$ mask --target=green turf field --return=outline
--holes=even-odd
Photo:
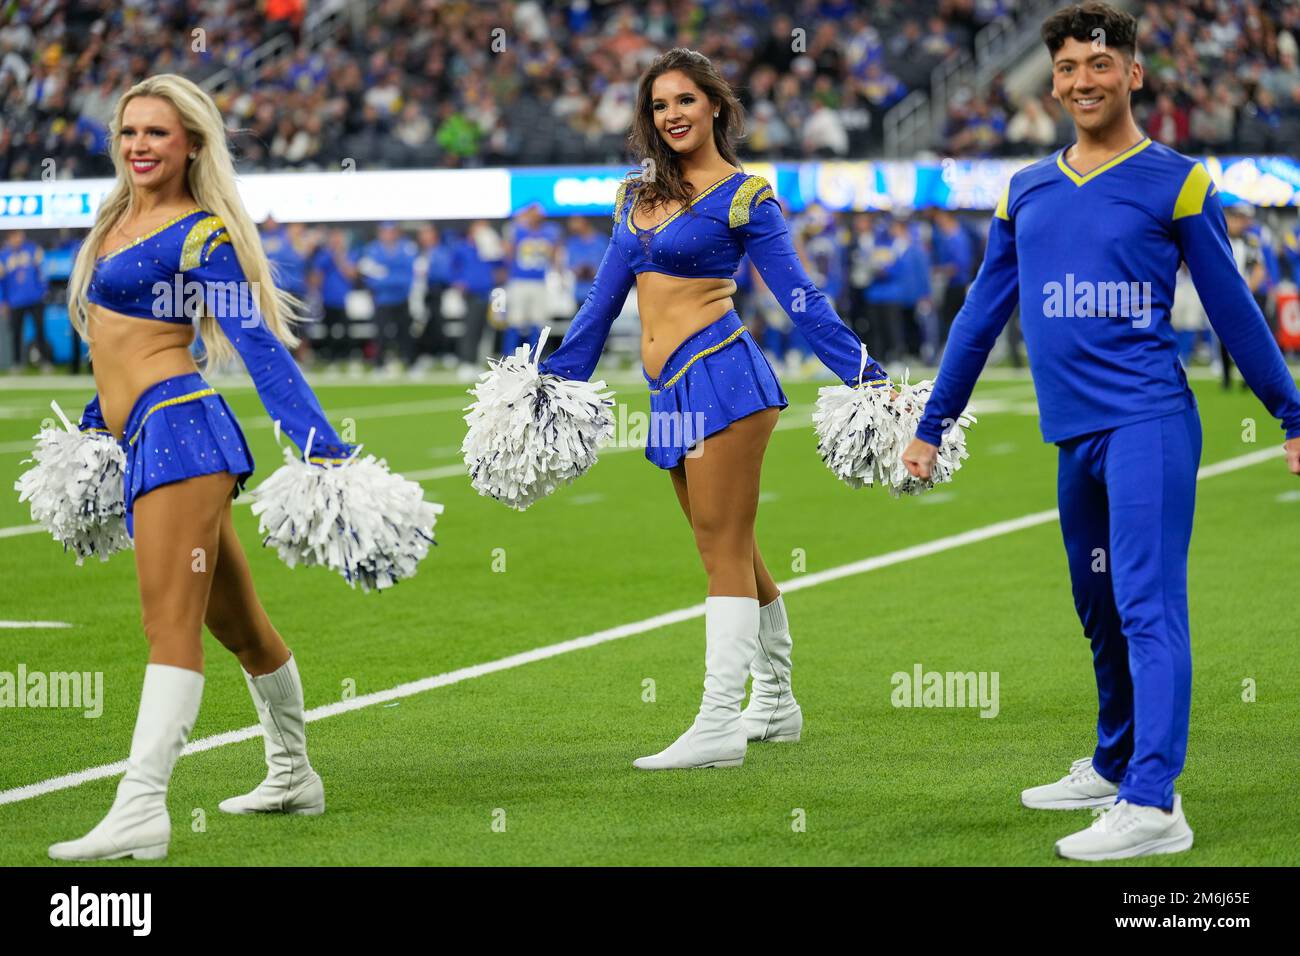
[[[630,761],[663,748],[687,727],[700,701],[704,639],[700,617],[312,722],[309,752],[327,787],[328,812],[320,818],[231,817],[217,811],[218,800],[251,789],[265,772],[258,739],[182,757],[169,796],[174,831],[167,865],[506,864],[1057,864],[1052,841],[1089,824],[1090,813],[1023,810],[1018,790],[1055,779],[1092,749],[1095,700],[1089,649],[1073,612],[1058,526],[1050,522],[788,593],[794,647],[794,686],[807,720],[800,744],[752,744],[741,769],[637,772]],[[521,515],[475,493],[458,467],[465,385],[319,385],[331,419],[355,418],[358,439],[402,473],[422,473],[428,498],[445,504],[434,549],[417,577],[383,594],[362,594],[321,568],[290,571],[259,545],[254,516],[237,504],[236,518],[265,607],[299,660],[309,709],[700,604],[707,581],[667,477],[635,450],[607,451],[590,475]],[[1179,786],[1197,843],[1190,853],[1139,860],[1138,865],[1298,865],[1300,844],[1294,824],[1300,663],[1295,644],[1300,484],[1280,458],[1207,478],[1200,484],[1191,578],[1195,681],[1189,759]],[[895,501],[878,489],[848,490],[819,461],[809,420],[817,384],[795,384],[766,458],[757,535],[778,583],[1055,507],[1055,450],[1040,441],[1029,382],[1003,379],[979,387],[970,458],[954,484],[926,498]],[[131,555],[78,568],[45,534],[0,536],[1,620],[70,622],[70,629],[0,629],[0,671],[103,671],[106,702],[98,720],[69,709],[1,709],[0,791],[126,758],[146,656]],[[115,777],[0,806],[0,865],[44,865],[48,843],[82,836],[111,804]],[[1235,458],[1279,443],[1281,432],[1252,395],[1197,381],[1205,432],[1203,465]],[[999,714],[987,720],[970,708],[903,709],[891,705],[892,674],[923,670],[998,672]],[[88,391],[0,389],[0,473],[8,490],[52,396],[77,416]],[[234,659],[207,635],[207,685],[193,740],[255,724],[255,713]],[[280,461],[268,422],[251,388],[222,389],[245,425],[263,479]],[[15,492],[0,494],[0,529],[31,523]],[[624,377],[616,390],[633,411],[646,409],[645,388]],[[1258,442],[1243,443],[1243,418],[1258,422]],[[1257,700],[1243,701],[1244,680],[1254,681]]]

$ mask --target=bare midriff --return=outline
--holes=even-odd
[[[193,325],[134,317],[90,304],[88,322],[93,373],[105,422],[113,435],[120,440],[132,407],[140,395],[150,386],[167,378],[199,371],[189,350],[194,338]]]
[[[651,272],[642,272],[636,278],[638,307],[641,323],[641,358],[646,374],[653,378],[658,378],[666,362],[676,348],[688,337],[711,324],[734,308],[732,298],[737,286],[730,278],[686,278]]]

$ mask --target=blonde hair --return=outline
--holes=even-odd
[[[186,173],[188,189],[197,205],[219,217],[227,230],[235,254],[248,282],[257,284],[259,307],[268,330],[290,348],[299,342],[289,326],[299,318],[302,302],[278,287],[255,226],[236,190],[234,167],[221,114],[210,96],[192,82],[178,74],[160,74],[148,78],[130,88],[117,102],[110,128],[110,154],[116,173],[116,181],[99,206],[94,223],[77,256],[69,282],[69,316],[78,333],[89,343],[87,291],[99,248],[110,231],[133,213],[136,199],[134,187],[120,149],[121,131],[126,104],[138,97],[156,97],[169,103],[177,111],[183,128],[199,147],[197,158],[189,161]],[[234,359],[235,351],[216,319],[205,311],[199,322],[208,366]]]

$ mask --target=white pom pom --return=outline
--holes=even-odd
[[[476,399],[464,417],[469,427],[461,449],[472,483],[482,496],[490,496],[520,511],[585,473],[596,461],[598,446],[613,435],[612,392],[605,391],[605,382],[582,382],[539,372],[537,361],[550,328],[543,330],[533,356],[525,344],[512,355],[489,360],[490,368],[470,392]]]
[[[359,583],[364,591],[388,588],[398,581],[412,576],[434,542],[433,527],[445,506],[424,500],[420,484],[389,472],[386,461],[369,455],[362,459],[355,456],[339,467],[323,467],[307,463],[311,440],[302,460],[285,447],[286,462],[253,491],[252,513],[259,516],[265,546],[274,546],[288,567],[321,565],[337,571],[355,588]]]
[[[891,456],[899,441],[900,421],[891,406],[889,388],[864,386],[856,388],[843,385],[821,387],[812,418],[818,441],[818,451],[830,470],[853,488],[869,486],[884,478]]]
[[[893,403],[897,408],[905,438],[892,459],[888,485],[893,496],[922,494],[940,484],[950,482],[963,461],[969,457],[964,430],[977,421],[969,409],[963,410],[952,423],[946,422],[930,478],[925,480],[913,477],[907,470],[902,460],[903,452],[914,436],[924,414],[925,407],[933,390],[933,381],[925,380],[914,385],[908,384],[905,376],[903,385],[899,387],[899,398]]]
[[[20,494],[20,502],[30,501],[32,519],[46,528],[65,550],[74,552],[79,566],[91,555],[105,562],[112,553],[133,548],[126,531],[124,493],[125,453],[114,438],[101,432],[81,432],[66,417],[57,403],[51,402],[64,427],[45,428],[35,437],[37,443],[29,460],[36,465],[22,474],[13,486]]]
[[[878,483],[888,488],[892,496],[919,495],[951,479],[968,455],[964,430],[977,420],[967,410],[944,433],[930,480],[921,480],[910,475],[902,459],[904,451],[914,436],[933,388],[930,379],[911,386],[905,374],[903,383],[897,387],[898,399],[891,401],[888,387],[827,386],[820,389],[813,420],[818,439],[818,451],[832,472],[854,488]]]

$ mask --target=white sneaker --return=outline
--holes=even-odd
[[[791,691],[791,661],[792,643],[783,598],[779,594],[775,601],[759,609],[759,627],[756,654],[750,668],[753,679],[750,700],[741,715],[747,739],[774,742],[797,742],[800,738],[803,720],[801,710]]]
[[[670,746],[658,754],[636,759],[633,764],[638,769],[652,770],[740,766],[746,751],[746,736],[741,717],[741,708],[749,666],[756,652],[759,612],[756,598],[710,595],[706,600],[706,672],[702,702],[695,723]]]
[[[52,860],[98,860],[130,857],[147,861],[166,858],[171,830],[166,804],[167,788],[174,765],[197,718],[204,680],[203,674],[179,667],[152,663],[147,666],[126,774],[118,785],[115,799],[106,817],[81,839],[52,844],[47,851]]]
[[[234,814],[277,812],[317,816],[325,811],[323,782],[307,760],[303,692],[295,658],[291,655],[285,664],[272,673],[255,677],[243,672],[263,729],[265,758],[269,770],[265,780],[249,793],[221,801],[219,810]]]
[[[1193,846],[1193,834],[1183,814],[1180,794],[1175,794],[1172,812],[1168,813],[1157,807],[1134,805],[1123,799],[1106,811],[1088,828],[1057,841],[1055,847],[1059,857],[1080,860],[1109,860],[1185,851]]]
[[[1109,806],[1114,803],[1118,792],[1118,785],[1101,777],[1092,766],[1092,757],[1075,760],[1068,774],[1055,783],[1030,788],[1022,791],[1021,800],[1025,807],[1037,809],[1054,809],[1067,810]]]

